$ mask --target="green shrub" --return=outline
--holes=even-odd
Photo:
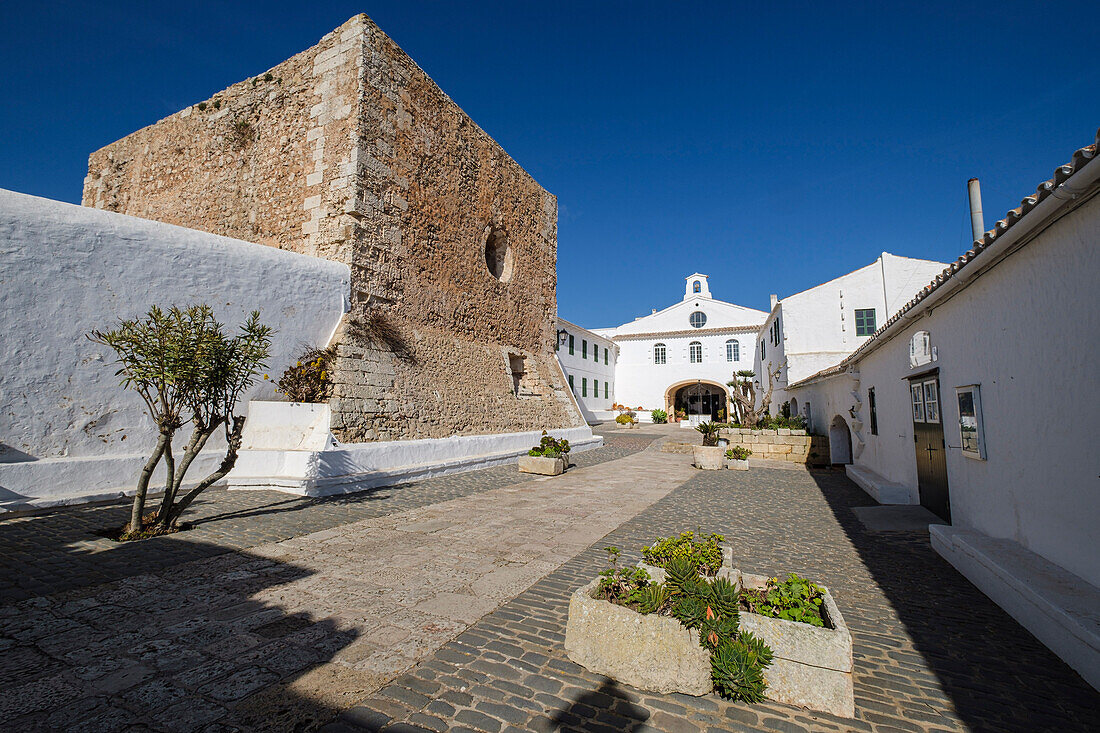
[[[668,415],[666,411],[661,409],[653,409],[651,413],[652,422],[656,424],[663,424],[667,423]]]
[[[635,418],[635,414],[631,411],[627,411],[620,414],[616,417],[616,422],[623,425],[632,424],[636,422]]]
[[[717,445],[719,426],[717,423],[709,422],[704,422],[697,425],[695,429],[703,435],[703,440],[702,444],[705,446],[713,446]]]
[[[539,445],[534,447],[529,450],[528,455],[536,457],[562,458],[566,458],[571,449],[568,440],[563,438],[559,440],[552,437],[544,430],[542,433],[542,437]]]
[[[792,572],[782,583],[775,577],[769,579],[764,589],[743,591],[741,599],[746,610],[765,616],[804,623],[819,627],[825,626],[821,611],[824,600],[824,591],[818,586]]]
[[[730,460],[747,460],[752,453],[751,450],[743,446],[733,446],[725,452],[726,458]]]
[[[277,392],[284,395],[292,402],[313,403],[325,402],[332,394],[332,369],[337,353],[337,346],[333,345],[323,349],[311,348],[305,349],[295,364],[286,369],[280,379],[274,382]]]
[[[724,536],[714,533],[703,535],[697,540],[694,532],[683,532],[677,537],[659,538],[649,547],[642,548],[643,557],[647,563],[669,570],[669,562],[678,559],[689,561],[694,572],[710,576],[716,574],[722,563],[722,555],[719,543],[725,540]]]

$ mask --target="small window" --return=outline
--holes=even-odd
[[[760,343],[761,360],[762,359],[766,356],[766,342],[762,340]]]
[[[964,456],[979,460],[985,460],[986,454],[980,392],[980,385],[970,385],[956,388],[959,411],[959,422],[961,449]]]
[[[608,382],[605,381],[604,388],[604,399],[608,399],[609,397],[608,398],[609,391]]]
[[[569,346],[569,354],[574,356],[574,352],[575,342],[574,337],[571,333],[568,340]]]
[[[693,282],[692,291],[694,293],[701,293],[701,282],[697,280]]]
[[[574,379],[572,374],[568,375],[568,383],[571,390],[571,392],[574,388]]]
[[[667,364],[666,350],[666,346],[662,343],[654,344],[654,364]]]
[[[912,384],[911,388],[913,415],[913,421],[920,423],[925,422],[925,414],[922,387],[920,384]]]
[[[582,397],[587,397],[587,391],[588,382],[587,378],[582,378]]]
[[[856,336],[872,336],[876,329],[876,320],[875,309],[855,309]]]
[[[608,365],[608,358],[609,360],[608,351],[608,347],[604,347],[604,361],[605,365]]]
[[[938,389],[937,382],[933,381],[928,381],[923,384],[926,420],[930,423],[940,423],[938,397]]]
[[[599,359],[599,347],[596,343],[593,346],[593,361],[598,363]]]
[[[726,353],[728,362],[740,361],[740,355],[739,342],[735,339],[731,339],[726,342]]]
[[[588,351],[587,346],[588,348],[587,340],[582,340],[582,360],[587,358]]]
[[[694,341],[689,344],[689,361],[692,363],[702,363],[702,347],[701,343],[697,341]]]
[[[690,315],[689,320],[691,326],[695,328],[701,328],[705,325],[707,318],[705,314],[701,311],[695,311]]]
[[[868,402],[870,422],[870,431],[872,435],[878,435],[877,412],[875,389],[873,387],[868,389]]]
[[[593,379],[593,396],[598,399],[599,396],[599,384],[598,379]]]

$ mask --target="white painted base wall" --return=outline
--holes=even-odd
[[[229,489],[268,489],[309,496],[324,496],[355,492],[511,462],[540,442],[541,431],[353,444],[339,444],[328,431],[328,406],[255,402],[250,407],[250,420],[246,424],[242,450],[236,466],[227,478]],[[574,452],[602,446],[602,437],[593,435],[589,427],[549,430],[554,437],[568,439]]]
[[[930,539],[934,549],[977,587],[1082,676],[1094,688],[1100,689],[1100,590],[1086,581],[1010,540],[995,539],[978,532],[941,525],[929,525]]]
[[[886,505],[915,505],[920,503],[918,492],[898,483],[891,482],[866,467],[850,464],[845,466],[846,475],[862,489],[879,503]]]

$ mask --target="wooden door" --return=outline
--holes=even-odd
[[[938,377],[924,377],[910,381],[913,416],[915,452],[921,505],[950,523],[950,510],[949,489],[946,462],[946,448],[943,428]]]

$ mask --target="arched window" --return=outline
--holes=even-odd
[[[701,291],[701,285],[700,281],[694,281],[693,284],[692,289],[693,287],[693,293],[700,293]]]
[[[727,361],[731,362],[736,361],[740,361],[740,349],[738,340],[734,339],[731,339],[726,342],[726,349]]]
[[[704,326],[707,320],[706,315],[701,311],[695,311],[690,315],[689,320],[691,326],[695,328],[700,328]]]
[[[667,360],[666,357],[666,346],[662,343],[654,344],[653,351],[654,364],[666,364]]]
[[[702,363],[702,347],[701,342],[694,341],[689,344],[689,359],[691,363]]]

